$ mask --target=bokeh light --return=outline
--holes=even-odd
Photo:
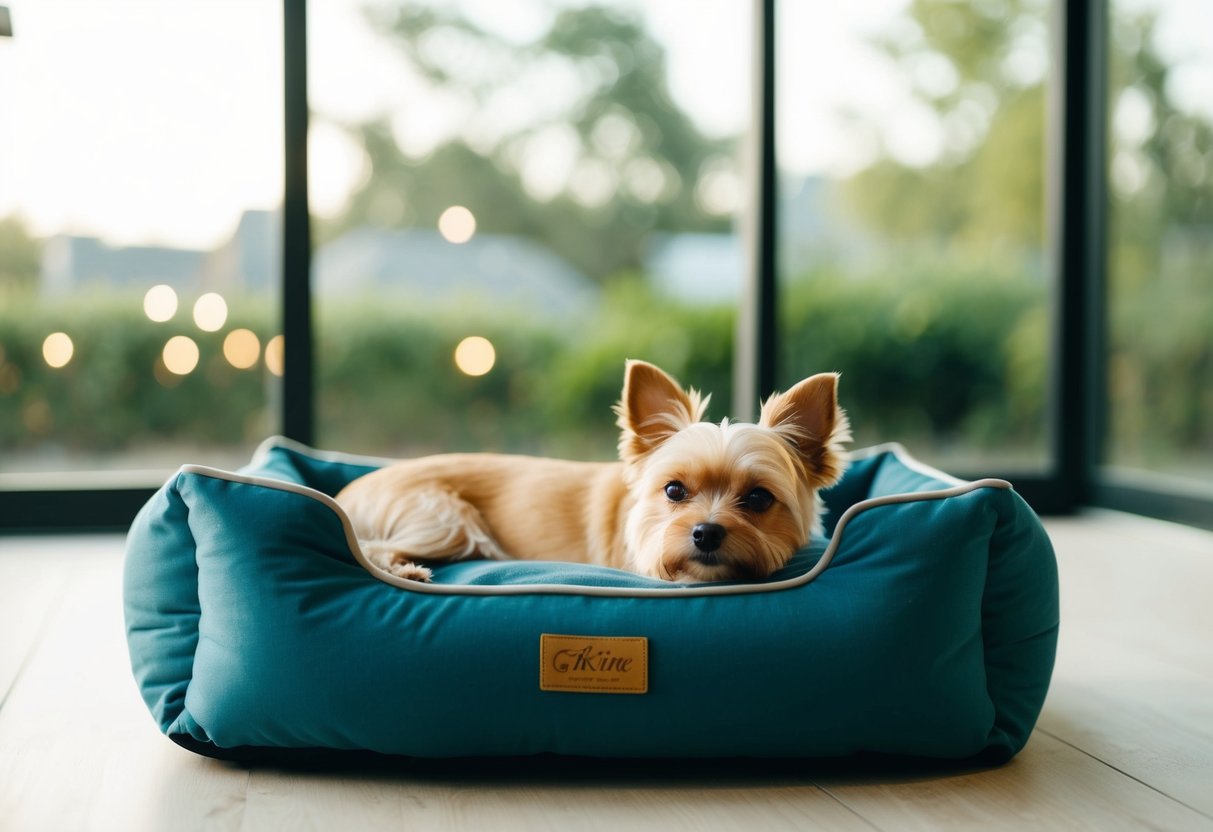
[[[283,335],[279,334],[270,339],[265,346],[264,358],[266,367],[273,375],[281,377],[284,371],[284,339]]]
[[[74,353],[74,345],[70,337],[62,332],[53,332],[45,338],[42,347],[43,358],[51,368],[61,368],[69,363]]]
[[[150,288],[145,295],[143,303],[144,311],[148,318],[154,322],[166,322],[174,316],[178,307],[178,298],[176,293],[169,285],[159,284]]]
[[[195,369],[199,360],[199,347],[190,337],[179,335],[169,339],[162,352],[162,359],[165,366],[173,374],[181,376],[187,375]]]
[[[463,206],[455,205],[446,209],[441,215],[438,221],[438,228],[443,237],[451,243],[460,244],[468,242],[473,236],[476,230],[476,220],[471,211]]]
[[[231,331],[225,338],[223,346],[223,353],[228,362],[237,369],[248,369],[256,363],[260,354],[261,345],[257,335],[250,330],[241,328]]]
[[[222,328],[227,319],[228,313],[228,307],[223,297],[216,293],[206,293],[196,301],[193,312],[194,321],[199,328],[208,332],[215,332]]]
[[[462,340],[455,349],[454,360],[459,370],[470,376],[482,376],[488,373],[494,365],[496,356],[494,347],[490,341],[480,336],[471,336]]]

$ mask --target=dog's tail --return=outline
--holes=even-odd
[[[437,486],[426,486],[393,493],[388,490],[343,506],[350,518],[361,550],[368,560],[378,568],[405,579],[424,581],[432,581],[432,571],[425,563],[461,560],[474,557],[500,559],[508,557],[493,538],[483,517],[476,508],[449,489]]]

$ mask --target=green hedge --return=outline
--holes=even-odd
[[[618,398],[624,358],[652,359],[695,387],[713,393],[712,419],[729,415],[735,313],[730,308],[684,305],[652,296],[637,278],[615,283],[590,322],[547,321],[495,310],[415,309],[400,301],[354,300],[317,305],[318,444],[355,451],[401,454],[440,449],[497,449],[587,457],[609,457],[616,441],[611,406]],[[1042,440],[1046,331],[1043,287],[995,275],[922,274],[863,279],[821,273],[786,286],[782,333],[783,387],[814,371],[841,370],[843,403],[852,413],[860,441],[959,442],[978,447],[1038,446]],[[152,324],[142,314],[139,298],[95,297],[62,302],[8,299],[0,313],[0,451],[107,454],[162,441],[195,447],[248,445],[272,431],[276,381],[263,367],[237,371],[222,358],[222,337],[237,325],[256,331],[264,343],[277,327],[269,305],[237,300],[222,333],[200,333],[182,312],[169,324]],[[458,372],[451,357],[458,341],[469,334],[487,336],[497,348],[497,364],[487,376],[472,379]],[[178,380],[155,368],[165,340],[184,333],[198,341],[202,356],[198,370]],[[70,333],[77,349],[71,364],[57,371],[41,358],[42,340],[57,329]]]
[[[143,316],[141,297],[127,298],[107,295],[49,301],[8,298],[0,309],[0,451],[42,450],[48,453],[109,453],[144,444],[188,438],[195,445],[221,445],[267,431],[269,423],[265,416],[266,389],[259,372],[235,370],[222,356],[223,337],[238,326],[266,333],[267,307],[249,303],[236,306],[222,332],[204,333],[180,320],[156,325]],[[185,333],[198,343],[201,357],[196,371],[178,378],[157,366],[167,339]],[[72,360],[60,369],[51,368],[42,358],[42,344],[48,333],[65,331],[75,344]]]
[[[318,311],[317,355],[321,440],[328,445],[374,452],[413,453],[420,449],[492,449],[591,457],[610,456],[617,436],[611,407],[619,397],[625,358],[653,360],[689,382],[715,392],[726,407],[731,393],[732,311],[724,308],[683,307],[651,297],[636,280],[622,280],[608,291],[591,321],[577,323],[537,320],[522,313],[467,309],[418,312],[366,302],[325,307]],[[487,337],[495,346],[498,362],[488,375],[473,379],[458,372],[452,360],[456,344],[469,334]]]
[[[781,336],[784,385],[820,368],[842,371],[841,394],[853,412],[857,439],[864,443],[896,439],[938,446],[961,443],[979,449],[1038,449],[1044,446],[1047,356],[1049,345],[1046,287],[1041,283],[1010,274],[914,271],[897,275],[847,279],[831,274],[815,275],[790,287],[785,300]]]

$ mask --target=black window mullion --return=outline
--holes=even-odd
[[[284,116],[285,172],[282,217],[281,304],[284,341],[284,371],[281,390],[281,431],[287,437],[309,444],[315,439],[313,340],[310,276],[311,243],[308,193],[307,146],[308,132],[306,0],[284,0]]]
[[[754,47],[753,66],[752,152],[749,170],[751,201],[748,218],[747,256],[749,264],[740,296],[734,360],[734,415],[743,419],[753,419],[758,399],[768,396],[777,386],[777,322],[777,177],[775,123],[775,0],[753,0]]]
[[[1049,230],[1056,281],[1054,342],[1056,351],[1051,380],[1051,442],[1061,510],[1070,509],[1087,500],[1103,441],[1104,388],[1103,319],[1104,265],[1103,249],[1106,197],[1104,192],[1105,122],[1104,114],[1106,43],[1106,0],[1059,0],[1055,6],[1055,47],[1057,78],[1052,86]]]

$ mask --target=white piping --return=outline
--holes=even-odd
[[[350,552],[356,561],[377,579],[405,590],[427,594],[490,596],[540,594],[616,597],[674,597],[745,594],[780,591],[805,585],[813,580],[828,567],[839,547],[847,524],[860,513],[881,506],[954,497],[983,488],[1011,489],[1011,484],[1004,480],[989,478],[965,482],[923,465],[909,455],[902,446],[893,443],[855,452],[851,458],[861,459],[885,452],[894,453],[902,463],[923,474],[957,484],[945,489],[888,495],[858,502],[849,507],[840,517],[827,547],[814,567],[801,575],[780,581],[750,584],[719,584],[673,585],[669,588],[641,587],[599,587],[562,584],[474,585],[431,584],[399,578],[378,568],[362,553],[348,516],[333,498],[313,488],[281,480],[245,475],[200,465],[183,465],[178,473],[192,474],[239,483],[256,485],[294,493],[316,500],[334,512],[342,524]],[[388,461],[331,452],[318,452],[302,444],[279,437],[271,437],[259,447],[254,459],[259,459],[273,447],[287,447],[318,459],[362,465],[371,465]]]

